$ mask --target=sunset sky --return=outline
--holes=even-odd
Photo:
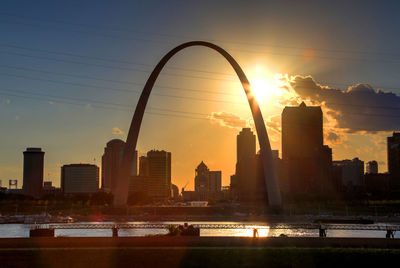
[[[196,40],[210,41],[227,50],[240,64],[253,86],[266,122],[273,149],[281,150],[280,115],[285,105],[297,105],[303,100],[309,105],[322,105],[324,116],[324,142],[333,148],[333,160],[359,158],[364,161],[378,160],[380,173],[386,171],[386,137],[400,128],[400,34],[400,4],[396,1],[319,1],[84,1],[13,1],[0,2],[0,179],[5,187],[9,179],[17,179],[22,187],[23,150],[27,147],[41,147],[45,152],[45,179],[59,186],[60,168],[63,164],[80,163],[94,163],[101,167],[101,158],[107,141],[116,138],[125,139],[140,92],[151,71],[164,54],[181,43]],[[143,121],[138,143],[139,152],[144,153],[152,149],[166,150],[172,152],[172,182],[181,188],[188,182],[187,189],[193,189],[194,169],[203,160],[211,170],[222,170],[223,185],[229,185],[229,177],[235,172],[236,150],[236,136],[242,127],[252,126],[251,114],[243,90],[230,65],[217,53],[207,48],[191,47],[176,55],[164,69],[153,90]]]

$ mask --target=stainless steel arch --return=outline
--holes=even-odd
[[[133,156],[136,149],[137,141],[145,109],[147,103],[152,89],[158,76],[163,68],[170,58],[174,56],[179,51],[192,46],[202,46],[210,48],[221,54],[232,66],[241,82],[249,103],[252,114],[254,120],[260,148],[260,152],[264,171],[264,175],[268,196],[269,206],[281,207],[281,199],[280,190],[277,182],[277,178],[269,140],[265,125],[258,103],[253,94],[251,86],[245,74],[239,65],[231,55],[219,46],[208,42],[200,41],[192,41],[180,45],[170,51],[162,58],[153,71],[147,81],[142,92],[135,111],[130,127],[126,143],[123,157],[116,187],[113,191],[115,193],[114,204],[119,205],[125,205],[127,201],[129,184],[129,180]]]

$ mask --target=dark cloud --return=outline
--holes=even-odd
[[[329,131],[325,136],[325,139],[327,143],[332,144],[337,144],[341,142],[341,136],[334,132]]]
[[[368,132],[391,131],[400,129],[400,96],[390,92],[386,92],[380,89],[376,90],[367,84],[359,84],[349,87],[346,91],[323,86],[316,83],[311,76],[304,77],[302,76],[295,76],[291,81],[291,85],[293,89],[303,100],[307,100],[313,103],[323,105],[325,115],[336,121],[336,127],[344,129],[348,132],[366,131]]]

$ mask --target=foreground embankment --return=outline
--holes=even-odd
[[[154,237],[82,238],[57,237],[55,238],[22,238],[0,239],[0,261],[1,267],[131,267],[248,267],[291,267],[295,266],[306,267],[330,267],[342,265],[353,265],[369,267],[376,265],[388,265],[400,258],[400,239],[354,238],[283,238],[279,237],[263,238],[227,237]]]

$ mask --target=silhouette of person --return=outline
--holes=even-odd
[[[253,231],[253,236],[254,238],[259,237],[258,229],[256,228],[254,228]]]

